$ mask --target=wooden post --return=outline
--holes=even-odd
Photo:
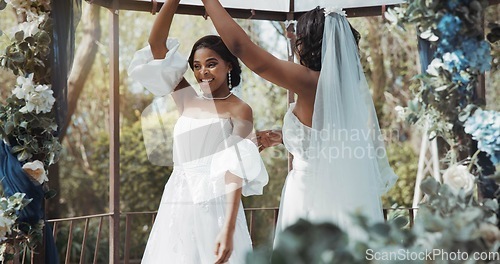
[[[119,0],[114,0],[110,9],[110,48],[111,52],[110,61],[110,103],[109,110],[110,148],[109,157],[110,161],[109,180],[110,187],[109,202],[109,206],[111,214],[110,218],[109,247],[109,263],[119,263],[120,259],[119,252],[119,223],[120,219],[119,202],[119,189],[120,185],[119,176],[119,93]]]
[[[286,29],[287,33],[286,32],[287,35],[288,47],[289,50],[287,51],[288,55],[288,61],[293,62],[294,62],[294,58],[295,42],[293,38],[291,39],[288,37],[292,35],[290,34],[295,34],[295,25],[294,23],[290,23],[287,27]],[[287,20],[290,22],[294,20],[294,0],[290,0],[290,7],[289,12],[287,15]],[[295,101],[295,94],[287,90],[287,97],[288,103],[289,105]],[[292,170],[292,167],[293,157],[290,152],[289,154],[288,152],[288,171]]]

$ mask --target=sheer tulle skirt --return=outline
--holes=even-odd
[[[192,202],[192,196],[182,171],[175,168],[165,188],[158,211],[158,214],[148,240],[142,263],[152,264],[169,263],[196,264],[213,264],[215,260],[214,250],[216,238],[224,222],[226,210],[225,195],[212,200],[196,204]],[[234,249],[228,263],[235,264],[245,263],[246,254],[253,250],[242,205],[240,203],[234,236]]]

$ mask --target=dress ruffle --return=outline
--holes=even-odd
[[[268,176],[267,172],[255,143],[248,139],[245,139],[232,135],[224,142],[228,145],[221,147],[222,150],[214,154],[211,165],[210,177],[213,179],[223,178],[227,171],[242,179],[242,194],[245,196],[258,195],[262,195],[264,186],[268,183]]]
[[[166,44],[169,51],[167,53],[164,59],[154,59],[151,49],[149,45],[136,52],[128,68],[128,75],[134,80],[142,84],[147,89],[156,96],[164,96],[173,92],[174,88],[180,83],[188,67],[186,58],[177,52],[180,45],[176,39],[168,39]]]

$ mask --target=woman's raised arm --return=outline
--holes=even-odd
[[[180,0],[167,0],[163,5],[155,20],[149,36],[148,42],[149,42],[154,59],[163,59],[168,51],[166,44],[166,40],[167,40],[174,15],[179,4]]]
[[[152,27],[148,40],[151,50],[154,59],[164,59],[169,50],[166,44],[174,15],[178,7],[180,0],[166,0],[156,18]],[[182,78],[178,85],[174,89],[175,92],[172,95],[175,102],[178,107],[179,112],[183,113],[185,101],[195,97],[196,93],[194,90],[186,80],[187,79]]]
[[[234,55],[241,59],[243,63],[255,73],[267,80],[300,95],[310,94],[314,94],[318,76],[317,73],[301,65],[286,61],[277,58],[254,43],[251,40],[241,27],[236,23],[219,2],[218,0],[202,0],[205,6],[206,11],[210,17],[216,29],[226,45]]]

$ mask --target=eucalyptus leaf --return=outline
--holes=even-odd
[[[375,224],[369,228],[370,233],[375,234],[381,237],[387,237],[390,231],[390,226],[385,223],[379,223]]]
[[[33,36],[29,36],[25,38],[24,41],[28,43],[28,44],[32,46],[35,45],[35,40]]]
[[[426,194],[431,195],[437,195],[440,188],[440,183],[435,180],[435,179],[431,177],[426,177],[422,182],[420,186],[421,190]]]
[[[24,41],[19,44],[19,49],[23,51],[27,51],[29,49],[29,45],[28,42]]]
[[[9,121],[5,123],[4,128],[5,133],[9,135],[10,134],[11,134],[15,127],[15,124],[13,122]]]
[[[26,149],[24,148],[26,147],[18,145],[13,147],[12,146],[11,152],[14,154],[22,151]]]
[[[34,35],[36,36],[34,36],[38,45],[43,46],[47,46],[51,43],[51,39],[49,34],[45,31],[39,31],[39,32]]]
[[[485,199],[482,205],[490,210],[497,212],[496,211],[498,210],[499,206],[499,204],[497,200],[495,199]]]
[[[38,49],[40,54],[41,54],[42,57],[47,57],[50,53],[50,48],[47,46],[40,46]]]
[[[19,42],[23,41],[24,37],[24,31],[20,30],[21,31],[16,32],[14,36],[15,40],[18,42]]]
[[[30,153],[26,150],[25,150],[21,152],[17,155],[17,159],[22,162],[23,161],[27,160],[32,157],[32,154]]]
[[[391,221],[397,228],[402,228],[408,225],[409,223],[409,219],[407,217],[403,216],[399,216],[395,218]]]
[[[51,165],[55,163],[56,161],[56,154],[54,152],[50,152],[48,156],[48,164]]]
[[[9,58],[13,61],[17,63],[21,63],[25,61],[26,59],[24,55],[22,54],[24,53],[19,52],[16,52],[9,54]]]
[[[448,89],[448,85],[444,85],[436,88],[435,89],[436,92],[440,92],[445,90]]]
[[[48,191],[44,193],[44,198],[46,199],[50,199],[56,196],[57,194],[57,192],[55,190],[52,189],[48,190]]]

